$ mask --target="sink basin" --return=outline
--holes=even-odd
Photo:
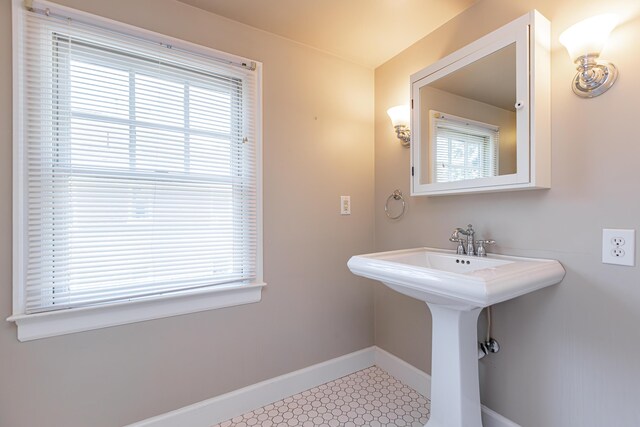
[[[348,261],[348,266],[354,274],[380,281],[398,292],[426,302],[455,306],[462,308],[484,307],[508,300],[544,287],[558,283],[563,278],[565,271],[558,261],[497,255],[492,254],[486,257],[458,255],[453,251],[429,248],[410,249],[354,256]]]
[[[482,308],[514,298],[561,281],[565,272],[559,261],[497,255],[482,257],[458,255],[453,251],[429,248],[412,249],[353,256],[348,262],[348,267],[354,274],[380,281],[394,290],[427,303],[432,315],[432,353],[431,414],[426,427],[482,427],[478,371],[478,361],[477,320]]]

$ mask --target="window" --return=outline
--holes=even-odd
[[[245,60],[176,41],[157,43],[155,33],[122,33],[123,26],[84,14],[70,21],[55,13],[43,14],[36,11],[18,10],[22,25],[14,30],[18,48],[17,96],[16,183],[16,250],[14,311],[20,334],[21,321],[28,326],[36,313],[77,313],[77,308],[107,309],[137,302],[149,308],[138,320],[186,312],[259,300],[261,284],[260,213],[258,99],[259,65]],[[153,309],[149,302],[160,301],[165,308]],[[115,315],[109,323],[97,327],[124,322]],[[181,307],[165,307],[172,297]],[[213,295],[217,297],[208,305],[202,302]],[[193,297],[195,310],[187,307]],[[101,21],[99,26],[86,21]]]
[[[436,140],[432,146],[436,148],[432,156],[433,165],[432,169],[433,173],[432,182],[449,182],[470,179],[489,177],[497,175],[499,137],[499,127],[431,110],[430,115],[431,121],[430,125],[432,137]]]

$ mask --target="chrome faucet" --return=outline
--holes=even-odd
[[[455,228],[449,240],[458,243],[457,250],[457,254],[462,255],[476,255],[482,257],[487,255],[485,245],[495,244],[495,240],[475,240],[475,231],[472,225],[468,223],[467,229]],[[459,236],[466,236],[466,239]],[[477,250],[475,244],[478,244]]]
[[[467,255],[475,255],[476,253],[474,236],[475,238],[475,230],[473,230],[473,226],[469,223],[466,230],[462,230],[462,234],[466,236],[467,237],[466,252]]]
[[[449,240],[458,243],[457,252],[459,254],[475,255],[475,251],[474,240],[475,232],[471,224],[468,224],[467,230],[460,228],[455,228]],[[460,235],[466,236],[466,243],[465,241]]]

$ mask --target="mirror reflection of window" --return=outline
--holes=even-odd
[[[429,115],[432,140],[431,146],[434,150],[431,155],[432,163],[432,182],[448,182],[489,177],[498,175],[498,153],[500,130],[498,126],[431,110]]]
[[[445,183],[490,178],[517,173],[517,131],[518,111],[515,106],[517,100],[516,85],[516,43],[511,43],[506,46],[462,66],[453,64],[450,71],[439,71],[419,84],[419,98],[420,120],[418,124],[424,131],[415,130],[420,140],[420,150],[419,161],[422,166],[419,171],[420,183]],[[432,126],[429,111],[441,112],[451,118],[459,117],[461,123],[476,123],[481,129],[491,129],[499,126],[499,142],[495,140],[496,160],[494,167],[489,167],[491,150],[484,144],[454,144],[452,150],[457,151],[461,156],[454,156],[454,162],[439,163],[439,171],[434,157],[436,140],[430,131]],[[487,132],[477,130],[475,134],[487,135]]]

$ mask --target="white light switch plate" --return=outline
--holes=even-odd
[[[351,211],[350,196],[341,196],[341,204],[340,211],[341,215],[350,215]]]
[[[628,266],[635,266],[635,230],[631,229],[603,229],[602,248],[602,262],[604,263]]]

